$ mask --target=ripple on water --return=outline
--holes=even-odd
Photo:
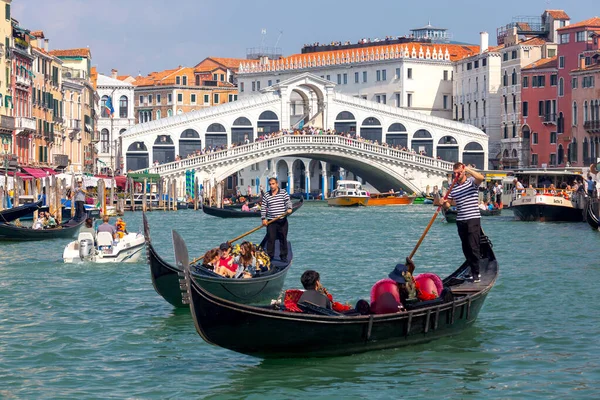
[[[405,348],[335,358],[286,360],[260,360],[205,344],[196,333],[188,310],[174,310],[153,291],[147,266],[142,263],[129,265],[70,265],[60,262],[65,240],[31,243],[0,243],[0,398],[179,398],[183,397],[249,399],[305,397],[324,398],[359,398],[432,397],[473,398],[595,398],[600,382],[599,314],[594,300],[600,273],[600,264],[595,250],[600,236],[582,224],[519,223],[512,220],[510,211],[505,210],[500,218],[483,219],[483,227],[492,240],[502,271],[475,325],[457,336]],[[328,208],[320,204],[307,204],[290,219],[290,235],[295,251],[294,264],[285,285],[298,287],[300,274],[307,268],[317,269],[336,300],[353,303],[369,296],[370,286],[409,254],[433,213],[432,206],[369,208],[349,210]],[[153,243],[167,260],[174,260],[169,229],[176,228],[186,240],[192,256],[255,227],[258,220],[221,220],[191,211],[172,213],[149,213]],[[455,226],[438,218],[415,257],[418,271],[432,271],[445,276],[463,260]],[[141,212],[125,216],[132,231],[141,228]],[[260,241],[261,233],[251,235],[251,240]]]

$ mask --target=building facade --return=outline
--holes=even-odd
[[[2,146],[0,149],[0,154],[2,154],[2,163],[6,162],[6,168],[8,164],[12,160],[16,165],[16,157],[13,157],[13,135],[15,128],[15,120],[13,116],[11,76],[12,76],[11,53],[12,22],[11,21],[11,0],[0,0],[0,14],[4,13],[5,18],[0,18],[0,53],[0,64],[1,68],[0,83],[0,141]],[[4,163],[1,168],[5,168]]]
[[[530,158],[524,161],[524,165],[538,168],[556,167],[559,154],[557,146],[557,76],[558,72],[557,65],[557,56],[542,59],[521,69],[521,119],[522,129],[530,138]],[[503,158],[519,158],[515,148],[512,155],[507,149],[504,150]]]
[[[134,111],[134,86],[130,83],[117,79],[117,71],[113,69],[110,77],[99,73],[97,81],[97,90],[100,101],[99,119],[98,120],[99,141],[96,145],[98,165],[98,171],[107,173],[111,171],[116,173],[121,170],[121,154],[120,140],[122,135],[125,131],[136,123]],[[110,98],[114,112],[111,116],[107,104]]]
[[[453,97],[454,108],[453,113],[453,119],[475,126],[489,135],[489,162],[490,168],[498,168],[501,151],[501,141],[502,137],[500,109],[501,67],[501,55],[498,51],[500,47],[489,48],[489,36],[487,32],[481,32],[480,37],[481,41],[479,54],[459,60],[454,63]]]

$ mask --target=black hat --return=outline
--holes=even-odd
[[[391,279],[398,283],[406,283],[406,281],[403,275],[404,272],[408,272],[408,269],[406,265],[402,264],[397,264],[394,270],[387,276]]]
[[[227,250],[231,247],[229,243],[225,242],[225,243],[220,244],[219,249],[223,251]]]

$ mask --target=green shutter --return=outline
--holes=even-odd
[[[11,19],[10,4],[6,4],[5,7],[5,12],[6,16],[5,19],[10,21]]]

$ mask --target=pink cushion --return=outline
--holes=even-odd
[[[400,301],[399,292],[396,282],[389,278],[386,278],[379,281],[374,284],[371,290],[371,303],[375,302],[378,297],[383,293],[387,292],[392,294],[396,300]]]
[[[441,279],[436,275],[432,273],[423,273],[418,275],[414,278],[416,282],[418,282],[421,290],[426,293],[431,293],[435,292],[439,298],[443,289],[443,283]]]

